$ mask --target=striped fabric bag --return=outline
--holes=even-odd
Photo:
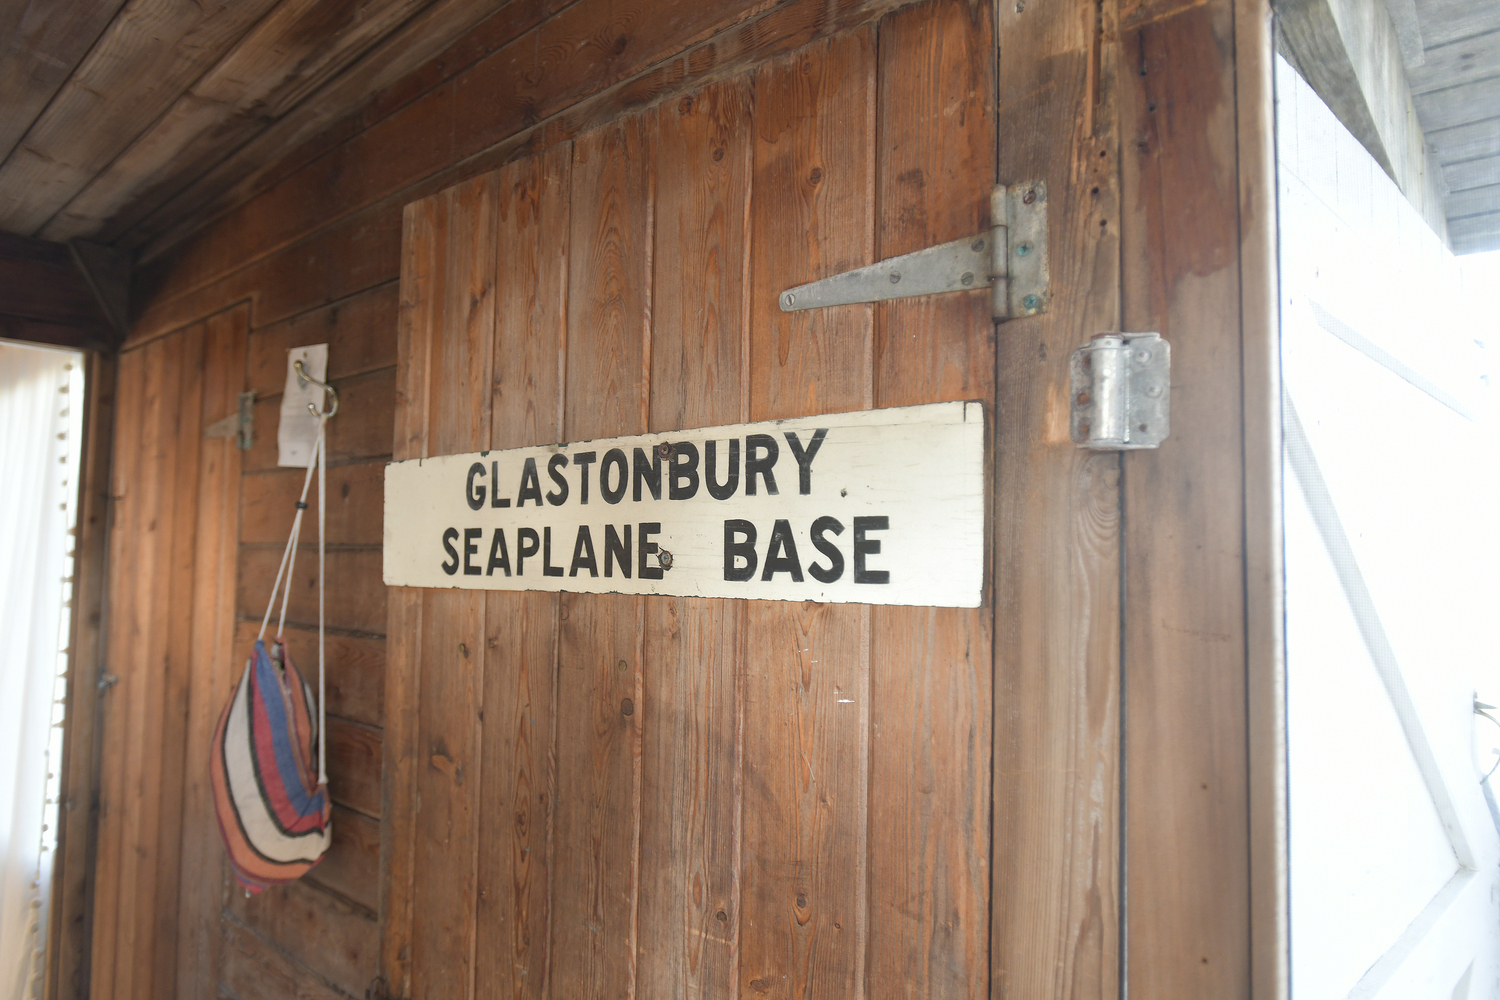
[[[290,537],[256,644],[234,694],[220,716],[211,747],[210,775],[217,821],[235,874],[248,894],[258,893],[267,886],[293,881],[314,867],[328,849],[332,837],[331,810],[325,766],[326,742],[322,716],[324,682],[323,617],[323,546],[324,506],[323,433],[321,424]],[[263,636],[284,577],[288,590],[313,468],[319,470],[319,669],[317,701],[291,660],[281,639],[287,603],[285,590],[276,639],[268,649]]]

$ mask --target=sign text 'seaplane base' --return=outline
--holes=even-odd
[[[389,585],[477,589],[623,593],[879,604],[975,607],[980,604],[984,561],[984,417],[979,402],[951,402],[393,462],[385,477],[384,581]]]

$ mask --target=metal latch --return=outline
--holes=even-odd
[[[1070,428],[1072,440],[1081,447],[1098,450],[1131,450],[1158,447],[1170,432],[1170,345],[1154,333],[1100,333],[1070,356],[1071,385]]]
[[[778,299],[784,312],[989,288],[994,319],[1002,320],[1046,312],[1048,297],[1046,184],[1039,181],[1027,184],[993,187],[990,201],[991,229],[973,236],[888,259],[882,262],[785,290]]]
[[[238,408],[236,412],[206,427],[204,431],[204,438],[238,438],[238,449],[244,451],[250,449],[253,443],[253,408],[256,394],[252,391],[238,394]]]

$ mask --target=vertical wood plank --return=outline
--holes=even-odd
[[[459,1000],[473,995],[478,849],[478,828],[485,648],[484,593],[454,590],[425,593],[418,698],[417,822],[413,873],[412,996]],[[430,331],[431,355],[427,440],[432,455],[488,449],[490,436],[490,373],[495,333],[495,175],[490,173],[443,192],[438,213],[439,239],[446,245],[438,314]]]
[[[1245,514],[1240,264],[1240,185],[1237,168],[1233,5],[1229,0],[1212,0],[1204,5],[1173,7],[1120,37],[1131,70],[1121,74],[1122,120],[1131,140],[1124,164],[1124,319],[1128,330],[1157,330],[1173,344],[1173,424],[1169,447],[1130,456],[1125,483],[1126,608],[1125,625],[1129,991],[1136,996],[1250,996],[1244,518]]]
[[[177,943],[176,994],[184,998],[200,996],[205,984],[218,982],[218,923],[226,889],[223,847],[217,825],[207,766],[214,727],[237,678],[235,667],[244,653],[235,649],[236,579],[241,452],[233,438],[204,440],[198,483],[197,546],[194,562],[191,625],[191,679],[188,693],[178,910],[181,928]],[[246,378],[248,307],[242,306],[207,319],[201,421],[204,426],[236,411]]]
[[[643,734],[638,996],[727,997],[736,994],[739,869],[740,707],[737,664],[743,607],[739,602],[654,596],[645,600],[645,661],[650,672],[641,710]],[[744,78],[715,85],[662,107],[653,152],[657,168],[650,430],[656,432],[737,422],[743,402],[745,215],[749,198],[752,90]]]
[[[1051,301],[1046,315],[1003,323],[997,342],[995,569],[995,727],[991,984],[996,995],[1116,998],[1120,994],[1119,775],[1120,658],[1119,647],[1119,458],[1081,452],[1068,440],[1067,355],[1095,332],[1120,328],[1120,279],[1116,3],[997,4],[999,179],[1009,184],[1043,178],[1048,184]]]
[[[991,636],[993,607],[973,609],[882,607],[871,608],[870,994],[874,996],[980,998],[989,996],[990,825],[993,683]],[[988,229],[988,193],[995,171],[992,10],[960,0],[936,0],[890,15],[880,26],[880,96],[877,165],[878,258],[892,257]],[[898,406],[946,400],[981,399],[994,414],[994,329],[986,293],[973,293],[894,301],[876,309],[875,406]]]
[[[480,858],[477,924],[476,996],[512,1000],[548,996],[550,842],[555,796],[554,754],[557,617],[560,597],[556,594],[495,592],[487,594],[485,702],[480,828],[484,838]],[[562,439],[563,361],[567,340],[566,317],[571,146],[565,143],[537,156],[519,161],[498,172],[496,318],[493,354],[491,446],[498,449],[550,443]]]
[[[870,700],[868,608],[860,606],[748,601],[744,631],[743,830],[740,993],[760,998],[864,997],[868,939],[867,855]],[[872,262],[877,52],[873,28],[865,28],[816,44],[760,69],[756,82],[753,177],[749,418],[759,420],[865,408],[872,403],[872,308],[854,305],[784,315],[776,304],[781,289]]]
[[[64,747],[55,886],[48,943],[49,978],[47,995],[54,1000],[80,1000],[87,995],[93,916],[92,900],[97,883],[98,803],[102,739],[103,697],[97,682],[107,661],[106,607],[112,460],[116,426],[117,358],[91,352],[87,356],[85,432],[81,447],[75,595],[67,686],[67,734]]]
[[[413,873],[417,810],[416,792],[418,720],[423,591],[413,588],[391,587],[388,596],[386,704],[382,785],[381,902],[380,970],[387,990],[394,996],[410,996]],[[399,361],[392,448],[394,461],[426,456],[431,345],[442,275],[442,248],[437,245],[439,203],[435,197],[408,205],[403,215],[401,291],[397,353]]]
[[[559,605],[557,709],[557,792],[552,861],[552,945],[550,978],[554,998],[635,997],[634,961],[640,802],[641,704],[641,597],[621,595],[577,595],[564,598]],[[573,148],[564,437],[570,440],[643,432],[649,358],[651,162],[647,139],[654,129],[654,113],[649,112],[577,138]]]
[[[90,959],[90,997],[103,998],[114,997],[113,957],[119,930],[117,915],[122,857],[125,701],[117,679],[128,651],[134,618],[134,602],[141,588],[124,585],[119,567],[138,564],[140,501],[147,483],[136,480],[142,452],[142,415],[146,412],[144,382],[146,353],[139,350],[120,355],[118,372],[117,413],[109,494],[111,498],[106,645],[101,680],[116,679],[105,687],[98,710],[100,741],[99,820],[93,905],[94,921]]]

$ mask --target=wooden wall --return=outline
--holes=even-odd
[[[1242,322],[1252,325],[1269,192],[1236,158],[1260,134],[1235,93],[1257,102],[1254,58],[1235,68],[1236,37],[1262,43],[1255,0],[1081,4],[788,0],[776,3],[516,0],[361,112],[288,155],[255,196],[138,277],[139,316],[121,359],[108,664],[121,680],[107,698],[92,992],[100,996],[338,997],[389,996],[1118,996],[1250,996],[1247,689],[1246,466],[1266,423],[1242,426]],[[384,459],[936,399],[994,399],[997,491],[991,583],[981,612],[570,596],[386,591],[379,574]],[[231,889],[203,789],[206,739],[261,614],[299,474],[275,468],[275,429],[286,347],[323,342],[343,407],[330,429],[330,769],[336,802],[336,850],[311,878],[249,901]],[[769,305],[780,287],[980,229],[995,172],[1008,181],[1044,176],[1051,187],[1053,310],[992,331],[978,296],[784,318]],[[1066,441],[1065,354],[1093,331],[1161,328],[1196,387],[1174,399],[1174,442],[1158,456],[1089,456]],[[245,388],[260,393],[252,451],[200,437]],[[300,630],[314,620],[315,579],[303,560],[289,614]],[[1161,614],[1126,615],[1127,594],[1149,596]]]

